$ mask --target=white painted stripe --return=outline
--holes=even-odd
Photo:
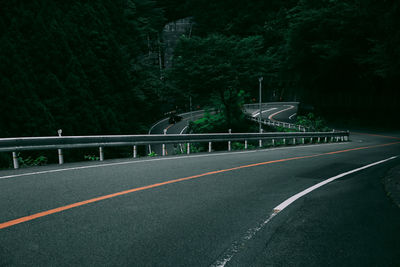
[[[183,133],[188,127],[189,126],[185,126],[180,133],[180,134],[184,134]]]
[[[244,236],[238,241],[235,241],[227,251],[225,252],[223,257],[210,266],[216,267],[223,267],[239,252],[240,248],[244,246],[245,242],[251,239],[267,224],[272,220],[272,218],[295,201],[305,195],[308,194],[318,188],[344,176],[360,171],[365,169],[388,161],[396,158],[399,156],[394,156],[374,163],[372,163],[364,166],[341,174],[335,176],[327,179],[315,185],[310,187],[291,197],[280,204],[274,208],[272,213],[261,223],[257,226],[248,230]]]
[[[286,200],[277,206],[273,209],[274,213],[277,213],[281,211],[287,207],[295,201],[305,195],[308,194],[318,188],[333,181],[353,173],[358,172],[365,169],[385,162],[393,159],[397,158],[397,156],[393,156],[393,157],[373,163],[367,165],[347,172],[338,175],[325,180],[315,185],[310,187],[295,195]]]
[[[163,119],[159,121],[152,126],[151,127],[148,132],[148,134],[151,134],[151,132],[154,128],[154,127],[163,122],[169,120],[169,118],[164,118],[166,119]],[[189,112],[178,114],[179,116],[190,115],[192,113],[194,116],[194,113],[198,113],[200,112],[204,113],[204,110],[198,110],[200,111],[195,111]],[[151,152],[152,151],[150,143],[148,146],[149,152]]]
[[[256,111],[252,113],[252,117],[254,117],[259,116],[260,112],[259,110],[257,111]],[[278,109],[276,108],[269,108],[271,109],[263,110],[262,113],[270,112],[268,111],[270,111]]]
[[[289,108],[281,110],[275,113],[270,115],[268,118],[270,120],[275,121],[273,118],[274,116],[278,114],[294,108],[296,107],[294,106],[289,106]]]
[[[293,119],[291,118],[297,114],[298,113],[295,113],[290,116],[289,117],[290,120]]]
[[[167,157],[151,159],[142,160],[138,159],[132,159],[131,161],[127,161],[114,163],[100,164],[85,166],[66,168],[35,172],[16,174],[12,175],[0,176],[0,179],[5,179],[17,177],[36,175],[43,174],[77,170],[104,167],[114,166],[121,165],[136,164],[157,161],[169,160],[188,159],[195,158],[219,156],[223,156],[233,154],[243,154],[261,152],[279,150],[292,149],[313,147],[333,145],[344,145],[349,143],[327,143],[323,144],[303,145],[289,147],[273,148],[260,149],[256,150],[241,151],[225,152],[217,153],[217,152],[198,155],[191,155]]]

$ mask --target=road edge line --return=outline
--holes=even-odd
[[[223,257],[210,266],[215,267],[224,267],[239,251],[245,242],[251,239],[267,224],[277,215],[283,210],[300,198],[325,185],[335,180],[339,179],[343,177],[380,164],[389,161],[393,159],[398,158],[398,156],[392,156],[392,157],[379,161],[366,165],[362,167],[345,172],[327,179],[298,193],[287,199],[274,208],[271,214],[260,224],[257,227],[249,229],[246,233],[246,235],[239,240],[234,242],[229,249],[225,252]]]

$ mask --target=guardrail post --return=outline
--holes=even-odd
[[[313,142],[313,138],[311,136],[310,141],[311,145]]]
[[[13,162],[14,169],[18,169],[19,167],[18,159],[17,154],[16,152],[12,152]]]
[[[305,138],[303,136],[302,140],[302,144],[305,144]]]
[[[103,147],[99,147],[99,155],[100,161],[103,161],[104,159],[104,154]]]
[[[162,144],[162,156],[165,156],[166,154],[166,148],[165,144]],[[166,135],[167,129],[164,129],[164,135]]]
[[[58,149],[58,155],[59,163],[60,165],[64,163],[63,154],[62,149]]]
[[[283,138],[283,145],[286,145],[286,138]]]
[[[295,146],[296,142],[296,138],[293,138],[293,143]]]
[[[317,142],[318,143],[320,143],[320,137],[318,137]]]
[[[325,137],[324,140],[325,143],[327,143],[327,137]]]
[[[212,142],[209,142],[208,145],[208,152],[212,152]]]
[[[228,141],[228,151],[231,151],[231,141]],[[229,134],[231,134],[231,129],[229,129]]]
[[[249,141],[245,140],[244,149],[247,150],[248,148],[248,142]]]
[[[133,158],[137,158],[137,147],[135,144],[133,147]]]
[[[190,143],[187,143],[187,154],[190,154]]]
[[[262,148],[262,139],[259,139],[259,148]],[[262,130],[261,128],[260,133],[263,133],[263,129]]]
[[[275,146],[275,139],[272,139],[272,146]]]

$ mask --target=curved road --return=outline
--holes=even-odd
[[[289,123],[295,123],[297,118],[298,104],[297,102],[289,103],[291,102],[285,102],[281,103],[277,102],[271,103],[263,103],[262,113],[261,118],[264,119],[268,119],[273,121],[277,121]],[[259,111],[259,107],[256,103],[251,105],[247,105],[250,106],[246,108],[245,112],[255,118],[258,118],[260,113]]]
[[[173,124],[168,123],[169,118],[166,118],[160,121],[153,125],[149,131],[149,134],[163,134],[165,129],[167,134],[181,134],[186,133],[187,127],[190,120],[196,120],[204,116],[204,110],[199,111],[189,112],[188,113],[178,114],[183,118],[180,122]],[[167,155],[170,155],[182,153],[183,149],[177,145],[166,145],[166,151]],[[152,149],[150,150],[153,151],[158,155],[162,155],[162,145],[153,145],[148,147]]]
[[[262,119],[268,119],[273,121],[277,121],[291,123],[295,123],[298,107],[298,102],[285,102],[281,103],[277,102],[271,103],[263,103]],[[179,114],[183,119],[179,122],[175,124],[171,124],[168,122],[168,118],[163,119],[152,126],[149,131],[149,134],[163,134],[165,129],[166,134],[179,134],[186,133],[188,123],[191,119],[195,120],[200,118],[204,116],[204,111],[200,110],[200,111],[189,112],[187,113]],[[182,147],[177,145],[166,145],[166,154],[168,155],[179,154],[183,152]],[[254,104],[250,108],[246,108],[245,112],[250,115],[254,117],[258,117],[260,113],[258,105]],[[156,145],[150,146],[150,144],[148,150],[153,151],[158,155],[162,155],[162,145]]]
[[[400,266],[400,209],[391,202],[380,181],[390,169],[400,164],[400,133],[387,136],[352,133],[350,142],[224,153],[198,154],[186,156],[118,161],[114,160],[94,163],[80,163],[15,170],[0,171],[0,266],[96,266],[100,265],[121,266]]]

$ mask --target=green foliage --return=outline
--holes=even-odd
[[[98,161],[101,159],[97,156],[93,155],[85,155],[84,158],[85,160],[94,161]]]
[[[189,131],[193,133],[227,133],[230,128],[232,132],[258,132],[258,127],[257,125],[241,116],[237,119],[236,117],[229,126],[226,116],[221,112],[213,114],[206,112],[203,118],[189,123]]]
[[[331,130],[327,125],[325,120],[320,117],[316,117],[313,113],[309,113],[305,116],[298,116],[297,119],[297,124],[305,127],[309,130],[307,131],[317,131],[324,132],[331,131]]]
[[[244,142],[232,142],[231,146],[232,150],[245,150],[245,146]],[[252,144],[248,143],[248,149],[255,149],[255,146]]]
[[[298,100],[309,103],[332,117],[341,116],[363,118],[366,112],[375,109],[374,115],[382,117],[395,117],[397,104],[400,98],[398,87],[400,80],[400,36],[398,32],[400,25],[400,3],[396,1],[375,1],[369,0],[361,1],[347,0],[253,1],[243,2],[221,1],[189,0],[185,6],[187,14],[193,15],[196,23],[189,42],[193,50],[188,47],[183,50],[193,54],[192,58],[178,49],[175,60],[180,64],[187,59],[186,66],[190,79],[183,78],[197,88],[195,76],[207,70],[214,72],[218,82],[228,83],[223,79],[229,75],[217,75],[219,70],[225,68],[223,73],[227,73],[232,61],[225,59],[230,50],[228,45],[223,51],[213,48],[222,46],[217,42],[204,42],[212,37],[222,40],[232,38],[249,40],[254,37],[261,39],[261,49],[256,52],[263,63],[261,72],[264,73],[264,84],[267,91],[268,100]],[[240,85],[234,83],[235,87],[243,89],[253,97],[257,95],[255,82],[246,84],[239,75]],[[213,82],[213,74],[204,77],[205,86],[199,86],[199,91],[216,90],[207,83],[209,76]],[[215,69],[204,59],[203,53],[210,53],[210,58],[215,57]],[[197,68],[189,66],[191,63],[202,66]],[[259,75],[257,67],[253,75]],[[224,90],[230,86],[220,86]],[[236,79],[228,78],[231,83]],[[179,79],[183,77],[173,77]]]
[[[137,133],[146,131],[147,125],[158,118],[160,104],[157,90],[161,85],[158,63],[153,61],[158,52],[158,34],[165,21],[162,8],[156,6],[155,1],[145,0],[112,1],[110,0],[61,2],[40,0],[18,5],[16,1],[6,1],[0,10],[1,25],[0,50],[0,96],[2,100],[0,107],[0,137],[54,135],[57,129],[62,128],[67,135]],[[144,113],[149,116],[140,116]]]
[[[312,104],[318,109],[333,116],[354,114],[362,117],[373,108],[387,117],[397,117],[397,107],[400,100],[400,45],[400,5],[398,1],[311,0],[265,1],[147,0],[106,0],[65,2],[40,0],[21,3],[14,0],[2,2],[0,15],[0,137],[53,135],[61,127],[66,135],[146,133],[149,126],[161,116],[163,109],[189,102],[190,95],[195,105],[215,107],[219,115],[192,127],[197,131],[227,132],[230,127],[235,132],[242,131],[242,105],[258,95],[258,76],[263,75],[263,101],[298,100]],[[182,36],[175,50],[172,70],[161,70],[159,53],[164,49],[161,31],[165,22],[192,15],[195,23],[189,36]],[[303,124],[322,130],[327,126],[317,119],[303,118]]]
[[[278,126],[277,128],[276,126],[276,131],[279,132],[298,132],[298,129],[286,128],[287,127]]]
[[[174,98],[185,100],[190,95],[201,105],[210,105],[220,111],[225,118],[228,127],[233,126],[235,120],[240,119],[242,112],[241,108],[247,96],[245,92],[250,88],[258,84],[257,78],[263,71],[265,62],[264,58],[260,52],[262,49],[262,38],[259,36],[253,36],[245,38],[231,37],[216,34],[205,37],[182,37],[175,50],[174,56],[173,67],[168,73],[168,78],[171,85],[175,92]]]
[[[33,158],[30,156],[27,157],[27,158],[23,158],[18,152],[17,157],[17,159],[20,167],[26,167],[39,166],[46,165],[47,161],[47,158],[44,156],[39,156],[35,158]]]
[[[155,157],[159,155],[153,151],[152,151],[147,155],[150,157]]]

